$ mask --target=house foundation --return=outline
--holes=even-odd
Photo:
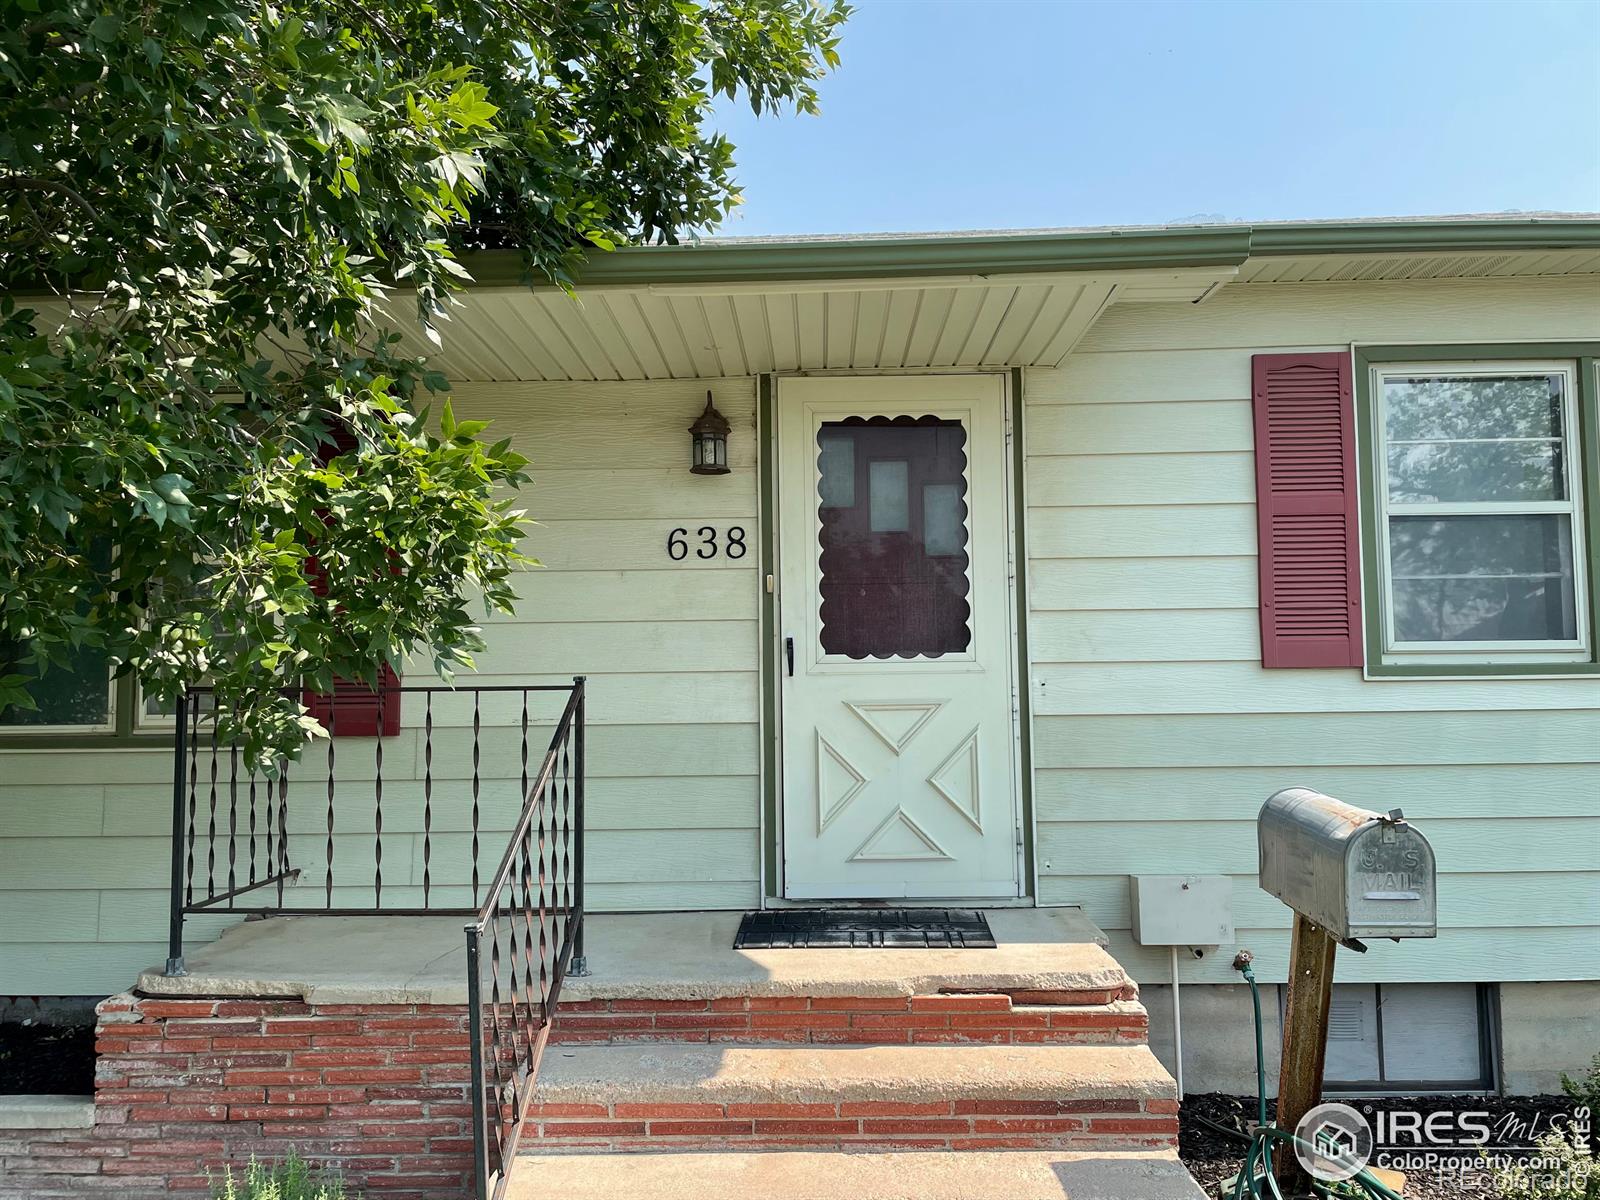
[[[105,1000],[98,1008],[96,1081],[92,1115],[79,1129],[14,1130],[0,1144],[5,1167],[0,1198],[75,1196],[97,1190],[127,1198],[208,1193],[227,1166],[238,1170],[253,1157],[272,1160],[293,1151],[331,1165],[370,1194],[400,1200],[472,1196],[472,1132],[467,1059],[467,1010],[465,1004],[311,1004],[300,1000],[239,998],[177,999],[124,993]]]
[[[670,1195],[677,1153],[711,1154],[721,1175],[743,1171],[735,1160],[751,1154],[834,1155],[846,1170],[904,1180],[903,1169],[857,1159],[937,1152],[952,1184],[980,1169],[962,1156],[1027,1153],[1066,1165],[1092,1152],[1099,1172],[1126,1170],[1124,1189],[1095,1192],[1108,1197],[1198,1197],[1176,1157],[1178,1098],[1171,1078],[1149,1050],[1138,990],[1076,909],[994,912],[995,950],[732,950],[736,913],[595,917],[588,932],[593,975],[566,982],[507,1182],[511,1195],[537,1160],[568,1155],[626,1159],[635,1196]],[[469,1014],[447,919],[306,918],[253,922],[195,954],[188,977],[142,976],[137,988],[100,1004],[92,1127],[19,1132],[3,1145],[6,1200],[109,1192],[129,1199],[205,1193],[223,1169],[297,1150],[373,1197],[415,1200],[475,1195]],[[1001,1173],[1045,1171],[1045,1159],[1007,1160]],[[795,1169],[827,1174],[814,1156]]]

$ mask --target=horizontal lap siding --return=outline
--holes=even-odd
[[[728,477],[690,476],[687,427],[704,405],[707,383],[460,385],[453,400],[459,418],[492,420],[490,437],[508,437],[532,462],[520,503],[535,520],[523,547],[543,564],[517,578],[518,614],[487,620],[477,683],[560,684],[588,675],[589,905],[596,910],[739,908],[758,902],[758,545],[751,380],[713,381],[716,405],[733,423]],[[168,751],[0,751],[0,994],[107,994],[165,956],[172,762]],[[442,695],[435,699],[430,900],[435,904],[470,905],[470,890],[449,883],[466,877],[471,859],[471,701]],[[384,741],[383,900],[388,905],[421,905],[423,880],[422,697],[405,698],[402,733]],[[339,739],[335,746],[338,787],[333,902],[361,906],[372,899],[375,760],[371,739]],[[520,698],[485,696],[481,708],[481,870],[491,874],[520,801]],[[298,900],[320,904],[326,875],[325,748],[317,745],[294,770],[289,815],[291,862],[304,868]],[[673,562],[665,551],[671,529],[744,528],[746,556]],[[530,760],[536,769],[560,699],[530,698]],[[190,917],[186,941],[191,948],[213,939],[237,917]],[[238,879],[248,877],[248,843],[241,832],[235,848]],[[408,684],[436,682],[420,660],[405,673]],[[203,831],[209,806],[203,763],[199,821]],[[220,842],[215,879],[226,879],[226,842]],[[219,795],[219,831],[227,828],[227,795]]]
[[[169,751],[0,751],[0,995],[104,994],[129,986],[138,972],[164,959],[170,852],[172,758]],[[210,939],[233,919],[194,921],[197,942]]]
[[[520,501],[534,521],[524,548],[542,564],[518,579],[517,616],[490,619],[478,667],[487,682],[554,682],[577,673],[588,676],[589,903],[596,910],[736,908],[757,903],[759,870],[759,577],[754,383],[746,378],[710,382],[468,385],[457,388],[457,411],[492,422],[491,436],[507,437],[533,461]],[[703,408],[707,389],[733,426],[729,441],[730,475],[693,477],[688,470],[688,426]],[[666,540],[677,527],[688,531],[689,553],[681,562],[668,557]],[[697,557],[702,525],[715,528],[720,553],[708,560]],[[721,552],[731,526],[744,529],[745,554],[734,559]]]
[[[1026,423],[1031,695],[1041,903],[1078,903],[1111,934],[1112,948],[1143,982],[1166,982],[1167,954],[1131,942],[1128,873],[1221,873],[1233,876],[1239,945],[1253,949],[1264,978],[1283,978],[1289,910],[1256,887],[1254,817],[1265,797],[1282,786],[1304,783],[1374,810],[1401,806],[1429,832],[1440,861],[1440,937],[1433,942],[1378,943],[1365,955],[1341,955],[1338,977],[1357,981],[1600,978],[1600,862],[1600,687],[1593,679],[1365,682],[1358,671],[1260,669],[1249,366],[1252,353],[1339,350],[1353,340],[1384,344],[1600,337],[1595,280],[1232,286],[1204,304],[1115,306],[1060,369],[1028,373]],[[1186,981],[1232,981],[1229,949],[1183,965]]]

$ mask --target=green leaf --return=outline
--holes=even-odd
[[[180,475],[170,473],[163,475],[152,481],[151,487],[170,505],[189,506],[191,502],[186,494],[184,489],[190,486],[189,482]]]
[[[45,317],[0,294],[0,645],[25,642],[54,677],[87,647],[158,696],[205,677],[219,688],[250,763],[266,770],[322,732],[283,688],[305,674],[370,678],[381,661],[424,657],[445,672],[467,668],[485,636],[467,616],[479,595],[489,611],[511,611],[525,520],[512,495],[527,480],[525,455],[445,402],[433,426],[419,398],[449,391],[448,373],[413,348],[453,341],[466,252],[490,246],[521,253],[528,282],[575,293],[584,255],[707,232],[737,203],[732,146],[715,128],[711,93],[744,94],[759,111],[810,111],[848,9],[825,0],[446,6],[423,0],[365,0],[361,5],[267,5],[239,0],[53,6],[15,0],[19,20],[0,23],[0,176],[69,185],[77,196],[17,191],[0,209],[10,281],[48,280],[66,302]],[[36,703],[37,677],[0,677],[0,707]]]

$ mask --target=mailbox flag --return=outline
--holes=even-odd
[[[1251,362],[1256,460],[1262,666],[1270,668],[1360,667],[1363,661],[1352,372],[1349,353],[1257,354]]]

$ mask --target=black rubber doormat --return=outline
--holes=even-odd
[[[967,909],[884,909],[878,910],[774,910],[744,914],[734,944],[735,949],[798,948],[996,948],[996,943],[983,912]]]

